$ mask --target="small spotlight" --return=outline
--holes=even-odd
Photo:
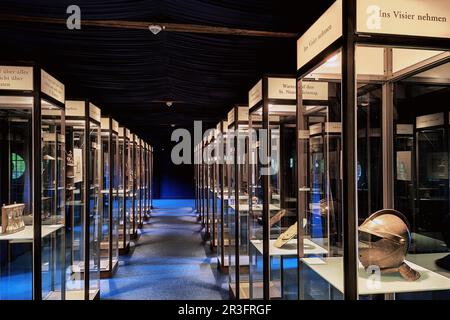
[[[174,126],[175,128],[175,124],[171,124],[172,129]]]
[[[173,102],[171,101],[167,101],[166,104],[167,107],[172,107],[173,106]]]
[[[154,35],[156,35],[162,31],[163,29],[164,28],[159,25],[151,25],[150,24],[149,29]]]

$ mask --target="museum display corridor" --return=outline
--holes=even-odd
[[[121,260],[119,269],[113,278],[101,280],[101,299],[128,300],[221,300],[229,298],[226,277],[218,272],[215,256],[204,243],[201,226],[197,221],[194,205],[194,200],[155,200],[151,222],[144,225],[139,238],[128,255]]]
[[[363,301],[450,300],[450,0],[106,0],[0,0],[0,310],[7,312],[12,300],[41,305],[64,301],[94,305],[148,304],[141,309],[121,307],[131,317],[136,310],[152,311],[156,301],[183,316],[244,315],[278,315],[271,307],[293,305],[303,315],[302,301],[356,303]]]

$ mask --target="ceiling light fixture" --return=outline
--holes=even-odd
[[[148,27],[151,32],[155,35],[156,35],[161,32],[161,31],[165,29],[165,27],[160,25],[153,25],[153,24]]]
[[[167,101],[166,104],[167,107],[172,107],[173,106],[173,102],[171,101]]]

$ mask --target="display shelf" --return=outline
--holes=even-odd
[[[239,205],[239,211],[242,212],[248,212],[250,208],[251,207],[247,204],[243,204]],[[270,204],[269,206],[269,210],[273,211],[280,210],[280,207],[276,205]],[[260,204],[256,205],[253,205],[252,207],[254,211],[262,211],[262,205],[258,205]],[[236,206],[234,205],[230,205],[228,206],[234,210],[236,210]]]
[[[8,241],[12,242],[27,241],[32,241],[34,237],[33,236],[33,227],[31,226],[26,226],[23,230],[12,234],[4,235],[0,235],[0,241]],[[56,225],[44,225],[42,226],[42,230],[41,237],[44,238],[64,227],[64,225],[58,225],[60,224]],[[0,234],[1,232],[1,226],[0,228]]]
[[[420,280],[412,281],[407,281],[397,273],[387,274],[382,274],[379,284],[373,283],[363,266],[359,263],[358,278],[358,291],[360,295],[384,294],[393,293],[407,293],[429,291],[433,291],[450,290],[450,279],[444,276],[409,261],[405,261],[409,266],[421,274]],[[336,289],[343,293],[344,283],[343,275],[344,267],[342,257],[331,257],[327,258],[302,258],[301,261],[303,262]]]
[[[277,241],[274,239],[269,240],[269,252],[270,256],[297,256],[297,239],[290,240],[286,245],[281,248],[274,247],[274,243]],[[304,239],[304,255],[325,255],[329,252],[309,239]],[[262,256],[263,252],[263,244],[261,240],[250,240],[252,245]]]

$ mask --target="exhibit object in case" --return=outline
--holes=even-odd
[[[299,196],[299,221],[305,220],[305,226],[299,229],[299,239],[307,240],[326,249],[327,253],[321,257],[306,257],[299,246],[301,299],[426,299],[446,299],[450,296],[449,239],[449,120],[448,107],[441,101],[447,101],[449,96],[450,32],[450,2],[443,0],[432,1],[338,0],[298,39],[298,132],[299,167],[298,174]],[[383,244],[389,240],[394,245],[404,241],[407,249],[402,264],[386,271],[386,261],[391,262]],[[397,230],[402,223],[408,226],[411,238],[397,235],[398,231],[378,234],[368,233],[367,224],[374,220],[386,224],[386,230]],[[381,218],[375,213],[393,209],[400,214],[403,219]],[[396,19],[392,12],[398,12],[407,7],[410,19]],[[368,261],[373,261],[373,266],[367,266]]]
[[[118,181],[119,185],[118,189],[119,205],[119,230],[118,234],[119,242],[119,254],[124,255],[128,253],[130,248],[131,222],[130,218],[132,210],[131,200],[130,173],[130,134],[129,130],[123,127],[119,127],[119,177]]]
[[[101,194],[102,216],[102,223],[100,235],[100,272],[101,278],[111,278],[118,268],[119,242],[119,139],[118,135],[119,131],[119,123],[110,117],[101,117],[101,137],[102,149],[101,153],[102,177],[103,177]]]
[[[227,215],[229,238],[229,279],[230,295],[236,299],[249,299],[249,248],[248,225],[249,202],[248,191],[248,169],[247,162],[248,140],[248,106],[235,106],[228,114],[227,150],[226,151],[227,159],[228,181],[228,202]]]
[[[297,257],[298,247],[304,243],[297,239],[298,229],[296,171],[297,162],[296,145],[297,128],[296,123],[296,79],[292,76],[264,76],[249,92],[249,138],[248,171],[249,216],[248,220],[250,241],[249,248],[250,263],[249,278],[249,299],[298,299],[298,268]]]
[[[2,207],[2,214],[0,232],[0,300],[24,300],[33,299],[38,300],[47,299],[62,300],[66,298],[65,268],[65,235],[66,231],[65,200],[65,127],[64,118],[65,86],[35,63],[0,63],[0,203]]]
[[[100,282],[100,246],[103,212],[101,192],[103,181],[103,177],[101,161],[101,114],[100,109],[88,100],[67,100],[66,105],[66,147],[68,158],[73,160],[67,162],[66,177],[66,216],[71,225],[70,232],[67,237],[71,251],[67,254],[68,266],[66,272],[67,299],[77,300],[81,299],[90,300],[99,298]]]

